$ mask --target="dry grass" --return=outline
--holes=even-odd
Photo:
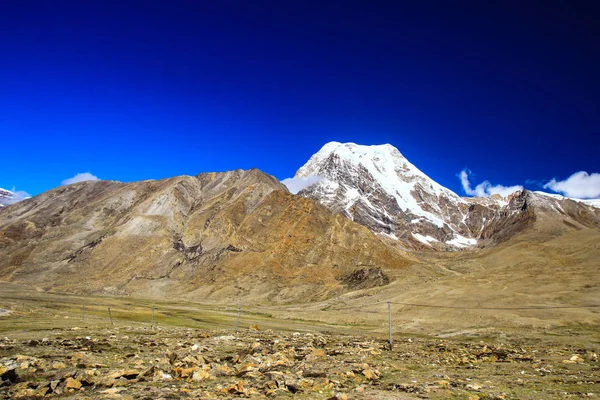
[[[60,343],[79,343],[87,335],[103,344],[100,352],[86,351],[87,357],[104,366],[96,371],[103,376],[127,368],[141,368],[136,363],[143,361],[144,367],[164,358],[164,354],[197,343],[211,347],[206,356],[213,360],[211,370],[216,370],[225,364],[231,369],[240,368],[234,361],[239,354],[247,354],[258,343],[272,353],[279,349],[292,347],[304,361],[298,361],[298,366],[282,371],[295,377],[307,365],[326,374],[325,378],[313,379],[316,386],[306,388],[296,395],[283,391],[274,398],[327,399],[339,391],[347,393],[350,399],[475,399],[500,399],[579,398],[598,394],[595,372],[599,366],[593,355],[600,353],[600,335],[597,325],[569,324],[540,328],[499,325],[491,329],[484,326],[465,330],[458,329],[462,322],[457,322],[456,328],[442,337],[414,333],[420,330],[395,322],[394,351],[386,351],[386,304],[377,304],[363,309],[377,312],[353,324],[344,323],[356,310],[339,310],[339,304],[330,303],[328,311],[322,309],[327,305],[265,307],[245,306],[240,322],[240,335],[232,342],[214,342],[217,336],[234,334],[238,307],[234,305],[207,305],[178,301],[153,302],[145,299],[72,295],[40,292],[12,284],[0,284],[0,307],[14,311],[10,315],[0,318],[0,337],[9,337],[10,343],[0,347],[0,358],[33,357],[48,363],[59,361],[68,365],[76,350]],[[253,398],[264,398],[264,376],[238,378],[234,375],[203,382],[178,379],[170,382],[134,380],[121,383],[123,399],[133,399],[143,395],[184,397],[197,392],[202,398],[236,397],[218,392],[241,380]],[[21,368],[18,373],[35,387],[59,372],[46,369],[45,376]],[[104,398],[103,387],[87,386],[85,392],[70,392],[62,395],[71,398]],[[346,372],[365,364],[381,373],[380,378],[370,381],[359,372],[353,379]],[[312,346],[322,341],[325,355],[319,358],[310,357]],[[0,398],[9,398],[19,392],[11,386],[0,391]],[[152,304],[156,307],[154,329],[150,325]],[[41,346],[30,343],[43,338],[52,345]],[[580,355],[582,362],[564,363],[574,355]],[[319,389],[320,382],[339,382]],[[168,363],[159,364],[161,369],[170,373]],[[159,347],[146,347],[143,343],[161,343]],[[73,374],[78,371],[68,366],[64,373]],[[108,306],[112,313],[114,325],[109,321]],[[291,331],[315,333],[299,336]],[[433,316],[423,312],[423,322]],[[385,295],[387,288],[371,296]],[[325,316],[330,316],[331,324],[324,323]],[[401,313],[396,312],[393,316],[397,322]],[[406,312],[417,313],[417,307]],[[251,329],[257,324],[261,331]],[[430,325],[422,322],[421,329]]]

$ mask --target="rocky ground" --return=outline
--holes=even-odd
[[[408,399],[419,398],[484,399],[597,398],[600,394],[599,339],[570,340],[570,344],[550,336],[540,339],[510,338],[505,336],[469,338],[443,338],[398,336],[391,352],[383,339],[364,335],[356,336],[336,333],[264,331],[257,326],[236,333],[232,330],[205,330],[177,327],[132,326],[117,327],[71,328],[42,329],[29,333],[4,331],[7,337],[0,337],[0,399],[68,398],[89,399],[149,399],[272,398],[339,399]],[[570,336],[568,330],[561,335]]]

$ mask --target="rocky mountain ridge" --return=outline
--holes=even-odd
[[[327,144],[296,172],[296,177],[317,180],[314,184],[300,191],[299,195],[316,200],[335,213],[340,213],[407,248],[420,249],[457,250],[496,243],[505,240],[533,223],[535,214],[527,205],[529,200],[539,206],[550,205],[557,211],[556,218],[560,218],[562,208],[576,208],[581,212],[590,215],[598,215],[592,207],[593,201],[574,201],[538,192],[534,193],[528,191],[516,192],[504,198],[498,195],[482,198],[464,198],[437,183],[412,164],[392,145],[364,146],[351,143],[332,142]],[[579,223],[568,216],[569,223]],[[597,217],[593,217],[591,223],[598,223]]]
[[[114,294],[135,293],[146,296],[185,296],[204,299],[250,296],[275,301],[302,298],[306,301],[349,290],[353,277],[362,277],[361,286],[385,284],[386,280],[378,271],[402,268],[408,261],[400,252],[383,244],[372,232],[340,215],[332,214],[314,201],[290,194],[276,178],[254,169],[184,176],[161,180],[126,183],[107,181],[88,181],[57,188],[0,210],[0,280],[32,284],[43,289]]]

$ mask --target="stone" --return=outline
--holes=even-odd
[[[220,365],[215,368],[214,369],[214,375],[217,376],[226,376],[231,375],[233,371],[226,365],[224,364],[222,365]]]
[[[362,373],[368,380],[375,380],[379,378],[380,374],[377,370],[374,370],[370,368],[363,370]]]
[[[18,375],[15,368],[14,367],[10,368],[5,366],[0,366],[0,383],[4,381],[8,381],[10,383],[16,383],[18,379]]]
[[[185,365],[190,366],[204,364],[205,362],[204,358],[201,356],[193,356],[190,355],[186,356],[181,360]]]
[[[300,389],[299,380],[296,378],[292,376],[288,375],[284,375],[284,382],[286,389],[292,393],[297,393]]]
[[[102,391],[99,393],[110,395],[115,395],[122,391],[127,390],[124,388],[110,388]]]
[[[159,372],[158,377],[160,380],[165,381],[169,381],[173,380],[173,379],[172,375],[163,372]]]
[[[11,389],[12,393],[12,397],[10,398],[19,399],[29,399],[33,397],[35,397],[35,389],[31,388],[28,382],[23,382],[21,383],[15,384]]]
[[[50,389],[54,392],[56,393],[58,387],[60,383],[60,381],[58,380],[52,380],[54,381],[50,381]]]
[[[66,364],[62,362],[56,361],[54,361],[51,366],[53,370],[54,369],[62,369],[66,368]]]
[[[257,370],[258,369],[255,363],[248,361],[243,363],[237,367],[237,375],[240,376],[245,374],[246,373]]]
[[[176,368],[175,370],[177,375],[182,378],[188,378],[192,376],[199,368],[195,366],[194,367],[186,368]]]
[[[244,385],[242,381],[238,381],[238,382],[229,387],[226,391],[227,392],[231,394],[240,394],[247,395],[248,391],[244,388]]]
[[[70,377],[66,379],[65,383],[65,387],[68,389],[73,389],[77,390],[81,388],[82,387],[82,383],[81,382]]]
[[[77,366],[77,367],[84,368],[88,366],[88,362],[86,358],[86,354],[83,352],[76,352],[71,358],[71,363]]]
[[[219,341],[228,341],[235,340],[236,338],[235,336],[231,335],[224,335],[226,336],[222,336],[214,337],[214,340]]]
[[[212,380],[215,379],[212,375],[210,375],[208,371],[204,370],[199,370],[194,372],[191,379],[194,381]]]
[[[109,378],[114,379],[124,378],[128,380],[134,379],[138,377],[140,371],[133,369],[129,369],[125,370],[121,370],[111,371],[108,375]]]
[[[150,365],[150,366],[143,370],[139,373],[139,376],[146,377],[152,376],[154,373],[156,369],[155,365]]]
[[[327,400],[348,400],[348,396],[346,394],[337,392],[333,397],[332,397]]]
[[[263,375],[258,371],[251,371],[244,374],[244,377],[249,378],[255,379],[259,379],[262,378]]]
[[[119,380],[106,376],[102,376],[104,377],[100,377],[97,381],[97,384],[100,386],[109,387],[126,385],[128,381],[119,379]]]
[[[574,362],[575,363],[584,363],[585,360],[581,357],[580,356],[575,354],[569,360]]]
[[[43,397],[50,393],[51,391],[49,383],[46,382],[46,383],[39,384],[35,391],[35,396]]]
[[[322,357],[326,356],[326,353],[324,349],[313,349],[312,353],[311,354],[316,357]]]

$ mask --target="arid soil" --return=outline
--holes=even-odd
[[[11,313],[0,318],[0,399],[68,398],[85,399],[141,399],[282,398],[317,399],[535,399],[594,398],[600,395],[600,336],[596,325],[558,326],[546,329],[499,330],[429,336],[403,332],[401,326],[395,326],[393,348],[390,352],[387,336],[368,326],[328,325],[296,319],[280,320],[259,315],[245,315],[237,322],[235,308],[229,314],[194,311],[195,320],[174,311],[191,309],[192,304],[161,304],[152,325],[149,311],[134,320],[132,316],[141,312],[135,300],[111,299],[113,323],[100,306],[93,308],[98,299],[84,300],[40,294],[39,297],[0,298],[0,307],[13,309]],[[126,303],[133,311],[130,316],[119,311]]]

